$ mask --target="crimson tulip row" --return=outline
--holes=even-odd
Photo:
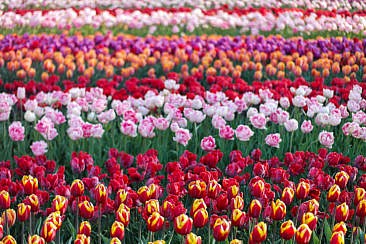
[[[364,240],[366,208],[366,179],[361,169],[366,161],[365,157],[361,155],[352,161],[340,153],[320,149],[318,153],[304,152],[286,153],[283,163],[276,158],[263,159],[259,148],[246,157],[238,150],[230,152],[229,163],[225,169],[218,168],[216,163],[222,159],[223,154],[218,150],[206,154],[199,159],[195,154],[185,151],[176,162],[169,162],[164,166],[158,159],[158,151],[151,149],[135,157],[113,148],[109,152],[109,159],[102,165],[97,165],[90,154],[83,152],[73,153],[71,161],[64,166],[59,165],[43,156],[33,157],[26,155],[15,159],[15,165],[8,162],[1,162],[0,167],[2,174],[0,190],[0,207],[3,211],[0,228],[3,243],[11,243],[28,238],[29,243],[43,243],[53,241],[62,243],[70,239],[77,243],[89,243],[93,240],[115,243],[119,243],[123,240],[136,243],[152,241],[158,239],[176,242],[183,239],[187,243],[209,243],[213,238],[217,241],[232,240],[232,243],[248,242],[253,243],[270,242],[278,239],[289,240],[293,238],[298,243],[322,242],[341,243],[348,241]],[[230,170],[234,164],[240,165],[241,172]]]

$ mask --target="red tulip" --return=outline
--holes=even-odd
[[[45,221],[48,222],[52,222],[57,228],[57,230],[59,230],[62,224],[62,218],[59,211],[55,211],[57,212],[53,212],[48,215]]]
[[[193,220],[185,214],[181,214],[175,218],[174,221],[174,229],[178,234],[182,235],[186,235],[191,232],[192,228]]]
[[[333,231],[331,232],[338,232],[340,231],[344,233],[345,235],[347,231],[347,227],[345,223],[346,222],[341,221],[341,222],[335,224],[333,228]]]
[[[1,222],[0,224],[4,226],[5,224],[5,220],[7,219],[7,226],[9,226],[10,227],[14,225],[16,220],[16,211],[12,209],[7,209],[2,213]],[[5,217],[5,213],[6,215],[7,218],[6,219]]]
[[[86,200],[82,202],[81,201],[78,205],[79,211],[80,216],[84,218],[89,219],[93,217],[94,211],[94,205],[90,202]]]
[[[342,189],[344,189],[346,186],[350,177],[349,176],[345,171],[342,171],[338,172],[335,176],[335,183]]]
[[[37,212],[39,209],[40,205],[39,200],[37,195],[33,194],[32,194],[28,196],[24,199],[23,203],[24,202],[26,204],[31,206],[31,211],[33,212]]]
[[[231,199],[231,209],[238,209],[243,210],[244,206],[244,201],[242,197],[243,196],[238,195],[237,196]]]
[[[197,180],[189,183],[188,188],[188,194],[193,198],[203,198],[207,193],[207,186],[205,182],[201,180]]]
[[[208,217],[208,213],[206,209],[204,208],[200,208],[194,212],[193,217],[193,225],[197,228],[201,228],[205,226],[208,222],[209,218]]]
[[[335,214],[335,221],[337,222],[346,221],[348,219],[349,213],[349,209],[348,205],[344,202],[336,207]]]
[[[296,196],[297,198],[302,200],[306,198],[308,195],[310,191],[310,184],[304,181],[301,181],[298,185],[296,189]]]
[[[281,196],[281,200],[287,205],[290,205],[292,203],[294,196],[295,192],[292,188],[288,187],[285,187],[283,191]]]
[[[254,181],[254,183],[250,184],[251,194],[254,197],[259,197],[263,194],[265,187],[265,182],[262,179]]]
[[[362,219],[363,218],[366,216],[366,200],[361,200],[358,205],[356,209],[356,215]]]
[[[102,204],[106,202],[107,200],[107,190],[104,184],[98,183],[94,189],[94,198],[97,204]]]
[[[119,207],[117,211],[116,210],[115,215],[116,221],[122,222],[125,227],[129,224],[130,220],[130,210],[127,206],[122,203]]]
[[[74,244],[90,244],[91,240],[90,242],[90,237],[83,234],[77,234],[76,238],[74,242]]]
[[[117,237],[113,237],[110,242],[110,244],[122,244],[122,243]]]
[[[110,233],[111,237],[116,237],[121,240],[123,239],[125,234],[125,230],[124,226],[121,222],[117,221],[114,221],[111,228]]]
[[[68,201],[66,197],[60,195],[56,195],[52,202],[52,207],[53,211],[60,211],[61,216],[62,215],[65,214],[65,213],[67,209]]]
[[[265,241],[267,237],[267,227],[266,223],[262,222],[259,222],[259,223],[255,225],[251,233],[250,234],[250,239],[255,242],[260,242],[258,243]]]
[[[278,199],[277,198],[276,202],[272,201],[271,207],[272,207],[271,217],[272,219],[277,221],[281,220],[285,217],[286,213],[286,207],[285,203]]]
[[[86,236],[90,236],[91,234],[91,226],[89,222],[88,221],[84,221],[80,223],[79,227],[78,234],[82,234]]]
[[[10,201],[10,196],[8,192],[4,190],[3,189],[0,193],[0,208],[2,209],[6,209],[10,208],[11,200]]]
[[[75,179],[72,183],[70,189],[71,194],[75,197],[78,197],[83,195],[84,193],[84,183],[79,179]]]
[[[216,180],[212,180],[209,182],[208,189],[208,197],[212,199],[216,199],[221,191],[221,186]]]
[[[48,221],[45,221],[42,227],[41,234],[40,232],[42,238],[44,238],[46,242],[50,242],[55,238],[57,230],[57,226],[53,223]]]
[[[314,213],[308,212],[304,214],[302,218],[302,224],[307,224],[308,227],[312,230],[314,230],[316,228],[318,217],[313,214]]]
[[[230,222],[223,218],[218,217],[215,221],[214,225],[213,226],[213,235],[216,241],[222,241],[226,240],[230,232]]]
[[[307,224],[301,224],[298,228],[295,235],[295,239],[298,244],[305,244],[309,243],[311,239],[312,231]]]
[[[147,222],[147,227],[149,231],[156,232],[162,229],[164,222],[164,217],[163,217],[158,213],[160,212],[154,212],[148,217]]]
[[[202,208],[205,209],[207,209],[207,206],[205,202],[202,198],[198,199],[195,199],[192,205],[192,207],[190,211],[190,214],[193,218],[194,213],[198,210]]]
[[[327,199],[329,202],[333,202],[337,201],[341,193],[341,191],[340,187],[336,184],[334,184],[329,190],[327,195]]]
[[[29,236],[28,239],[28,244],[46,244],[46,242],[44,238],[38,235],[31,235],[33,236]]]
[[[241,209],[235,209],[232,211],[231,220],[231,224],[234,226],[238,227],[242,227],[244,225],[246,218],[246,214],[245,212],[240,210]]]
[[[354,205],[357,206],[361,200],[365,200],[366,198],[366,190],[363,188],[357,188],[355,189],[354,200]]]
[[[185,244],[202,244],[202,240],[200,236],[198,236],[191,232],[192,233],[187,234],[185,240]]]
[[[344,239],[345,234],[341,231],[337,232],[333,232],[330,240],[330,244],[344,244],[345,242],[345,237]]]
[[[249,210],[248,212],[249,216],[253,217],[254,218],[258,218],[260,215],[262,209],[262,205],[261,204],[257,199],[253,199],[250,204],[249,206]]]
[[[280,229],[280,234],[281,238],[285,240],[289,240],[292,239],[295,234],[296,230],[296,229],[293,222],[290,220],[289,220],[282,223]]]
[[[31,206],[23,203],[19,203],[18,206],[17,212],[18,218],[19,221],[24,222],[28,220],[30,216]]]
[[[24,175],[22,179],[22,183],[25,194],[32,194],[36,192],[38,188],[38,179],[30,175]]]
[[[17,242],[13,236],[9,235],[5,236],[2,240],[2,243],[5,244],[16,244]]]

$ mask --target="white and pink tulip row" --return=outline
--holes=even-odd
[[[366,9],[366,2],[361,0],[354,0],[350,1],[344,0],[263,0],[192,0],[157,0],[153,1],[147,0],[126,1],[114,0],[61,0],[57,1],[51,0],[0,0],[0,9],[18,9],[41,8],[46,8],[50,9],[54,8],[83,7],[118,8],[144,8],[167,7],[195,7],[204,9],[215,8],[225,5],[231,8],[238,7],[238,8],[251,7],[277,7],[289,7],[315,9],[338,10],[357,10]]]
[[[159,131],[170,129],[174,134],[173,140],[185,146],[188,144],[194,132],[189,130],[192,124],[198,125],[209,119],[211,124],[214,129],[202,139],[201,146],[204,150],[208,150],[214,146],[216,142],[210,136],[212,132],[225,140],[232,140],[249,141],[255,133],[266,134],[265,142],[268,146],[279,148],[283,133],[291,133],[300,130],[304,134],[317,133],[311,138],[316,138],[325,147],[331,148],[336,138],[332,131],[343,130],[343,135],[366,141],[366,113],[362,110],[366,109],[366,101],[362,96],[362,88],[356,84],[350,91],[347,104],[336,107],[329,99],[333,97],[334,91],[330,89],[324,89],[322,94],[310,98],[311,88],[304,86],[290,89],[294,95],[291,101],[286,97],[282,97],[279,101],[272,98],[271,90],[260,90],[258,94],[248,92],[232,101],[227,98],[224,93],[219,92],[215,93],[206,92],[205,97],[197,96],[193,99],[189,99],[185,96],[173,93],[168,88],[157,94],[149,91],[143,99],[136,99],[131,97],[125,101],[113,100],[104,95],[102,88],[91,88],[89,92],[82,88],[73,88],[67,92],[57,91],[50,93],[40,93],[33,99],[24,100],[24,88],[18,88],[17,95],[2,93],[0,97],[0,121],[8,121],[12,110],[17,102],[22,103],[25,109],[24,121],[13,121],[8,129],[10,137],[13,141],[23,141],[25,127],[31,130],[35,129],[41,136],[43,140],[51,141],[59,135],[58,127],[62,124],[68,124],[66,132],[71,140],[76,140],[88,138],[101,138],[109,124],[117,120],[120,132],[125,136],[132,137],[139,135],[145,138],[154,138]],[[171,88],[175,81],[167,79],[166,87]],[[270,129],[271,133],[266,133],[266,129]],[[36,155],[38,150],[32,150]]]

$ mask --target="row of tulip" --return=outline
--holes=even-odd
[[[323,77],[328,85],[336,77],[342,77],[347,82],[351,80],[366,80],[366,63],[365,50],[366,42],[357,39],[337,38],[330,38],[314,40],[305,40],[301,38],[287,39],[280,37],[231,37],[217,37],[155,38],[151,37],[143,38],[110,35],[96,35],[89,37],[76,36],[36,35],[25,35],[21,36],[9,35],[0,37],[0,74],[4,83],[8,86],[5,90],[11,90],[15,85],[14,81],[42,80],[44,84],[60,85],[63,80],[66,84],[73,83],[67,80],[89,80],[93,86],[99,78],[113,79],[117,84],[109,82],[117,86],[132,77],[148,77],[153,79],[158,78],[165,80],[165,76],[170,72],[181,73],[174,78],[181,81],[190,80],[192,76],[199,80],[207,80],[206,89],[213,83],[211,76],[225,76],[225,83],[232,83],[230,76],[235,80],[254,81],[289,78],[293,80],[302,76],[308,81]],[[44,89],[55,89],[51,86]]]
[[[0,208],[2,212],[0,231],[3,244],[21,242],[28,237],[28,243],[42,243],[54,241],[58,243],[72,242],[77,243],[120,243],[124,240],[129,243],[166,243],[176,243],[180,241],[186,243],[210,243],[214,240],[219,241],[229,240],[233,243],[256,243],[293,240],[300,244],[305,243],[363,243],[365,238],[366,194],[365,185],[366,179],[361,168],[365,165],[365,157],[360,155],[353,161],[340,153],[320,149],[318,153],[305,152],[285,153],[283,162],[274,157],[263,160],[260,149],[253,150],[249,156],[243,156],[239,150],[230,152],[227,168],[219,168],[215,163],[221,161],[224,153],[217,149],[199,158],[191,152],[185,151],[177,161],[168,162],[164,166],[158,159],[158,151],[151,149],[142,154],[134,156],[113,148],[108,151],[108,159],[102,164],[95,163],[92,156],[85,152],[73,152],[70,162],[65,165],[59,165],[43,156],[32,157],[27,155],[14,158],[15,164],[5,161],[1,162]],[[69,167],[74,174],[67,174]],[[232,171],[233,166],[241,170]]]
[[[249,7],[284,8],[289,7],[315,9],[338,10],[346,10],[350,11],[355,10],[366,9],[366,5],[365,2],[358,0],[349,1],[339,0],[319,0],[315,1],[303,0],[234,0],[196,0],[192,1],[184,0],[179,1],[171,0],[160,0],[154,1],[142,0],[130,1],[108,0],[96,0],[92,1],[88,0],[62,0],[58,1],[46,0],[41,1],[33,0],[0,0],[0,10],[13,9],[45,8],[49,9],[62,8],[69,8],[73,7],[80,8],[86,7],[115,8],[121,8],[125,9],[132,8],[143,8],[166,7],[170,8],[185,7],[194,7],[204,9],[216,8],[223,6],[230,8],[238,7],[243,8]]]
[[[249,91],[230,99],[224,92],[204,92],[204,96],[197,95],[188,97],[177,92],[179,85],[173,80],[166,80],[162,91],[158,93],[149,89],[143,97],[136,98],[128,96],[126,100],[116,100],[104,94],[103,88],[72,88],[67,91],[41,92],[27,99],[25,87],[18,87],[16,94],[0,93],[0,120],[2,124],[3,146],[5,151],[0,157],[5,160],[15,154],[28,154],[30,148],[34,155],[40,156],[47,153],[52,159],[61,159],[62,154],[68,154],[76,148],[86,150],[100,150],[99,160],[103,160],[106,153],[103,148],[117,145],[125,150],[140,153],[152,144],[157,145],[157,149],[167,151],[164,159],[185,147],[196,153],[201,154],[205,151],[212,151],[218,146],[227,150],[240,149],[248,153],[256,145],[268,144],[267,154],[279,155],[286,151],[301,150],[317,150],[320,145],[340,151],[347,152],[348,156],[355,157],[360,150],[364,150],[366,137],[365,90],[359,85],[355,84],[346,89],[343,95],[334,87],[325,88],[321,91],[313,90],[309,87],[300,83],[285,90],[289,96],[284,96],[278,91],[274,96],[275,89],[259,89],[255,92]],[[202,151],[198,148],[200,140]],[[347,143],[342,143],[346,137]]]
[[[89,8],[78,9],[70,8],[65,9],[53,10],[12,10],[0,12],[0,20],[1,28],[6,29],[12,29],[16,27],[47,28],[56,28],[61,29],[80,28],[87,25],[97,29],[103,26],[110,28],[114,26],[125,26],[126,29],[140,29],[144,27],[150,27],[149,32],[152,33],[156,30],[157,26],[172,26],[172,33],[185,32],[191,32],[198,28],[207,28],[214,27],[222,29],[240,29],[242,33],[249,31],[251,34],[257,34],[261,31],[267,32],[274,31],[281,31],[287,28],[294,32],[307,33],[314,31],[340,31],[346,33],[365,33],[366,27],[366,18],[364,12],[358,12],[354,13],[344,12],[340,13],[320,10],[309,11],[300,9],[267,9],[263,8],[259,9],[229,9],[223,8],[206,10],[185,8],[172,10],[168,9],[126,10],[121,8],[110,10],[104,10]]]

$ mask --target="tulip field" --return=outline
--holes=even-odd
[[[0,0],[0,244],[87,243],[136,244],[249,244],[366,243],[366,2],[361,0],[180,0],[137,0],[133,1],[107,0]]]

